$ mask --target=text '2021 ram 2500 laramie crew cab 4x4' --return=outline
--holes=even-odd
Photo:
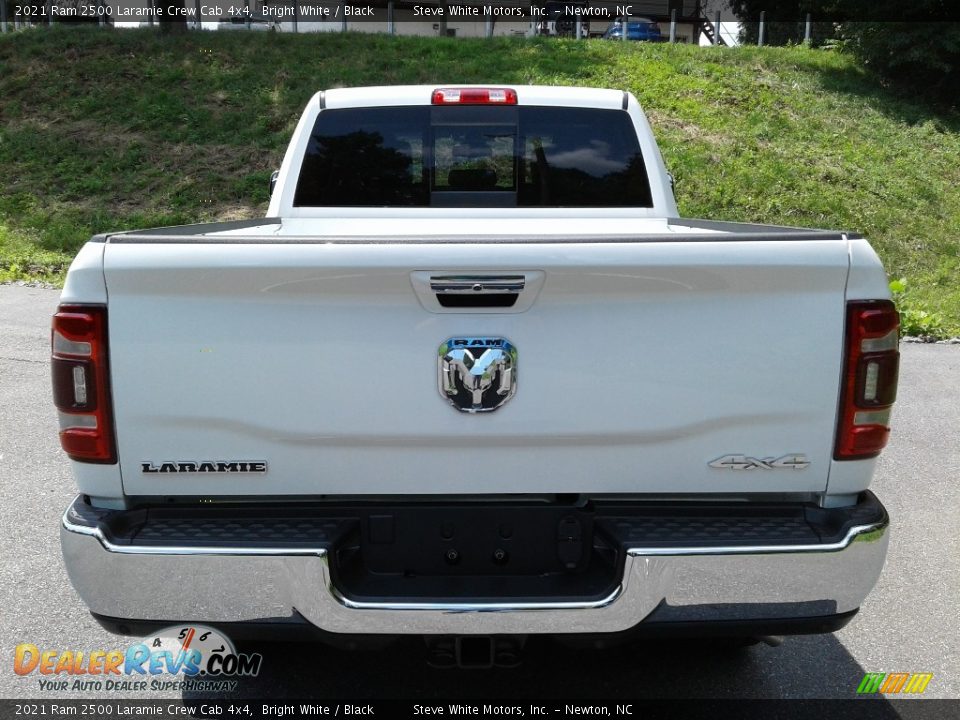
[[[111,628],[130,628],[132,621],[240,622],[357,635],[419,634],[475,641],[535,634],[720,633],[754,635],[832,631],[848,622],[879,577],[888,541],[886,511],[868,489],[877,456],[887,441],[898,368],[898,320],[880,263],[865,239],[853,233],[680,219],[661,155],[636,98],[621,91],[554,87],[388,87],[329,90],[309,100],[275,180],[267,219],[99,234],[81,250],[69,272],[52,332],[53,382],[61,434],[81,492],[62,518],[62,546],[71,581],[92,612]]]

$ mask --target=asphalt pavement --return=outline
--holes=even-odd
[[[925,697],[960,698],[960,447],[960,346],[903,344],[899,395],[891,444],[880,459],[873,488],[890,512],[893,524],[889,556],[879,583],[851,624],[833,635],[788,637],[780,647],[761,645],[738,651],[694,641],[638,644],[607,650],[571,648],[548,641],[531,641],[520,668],[477,671],[435,670],[426,666],[423,642],[414,638],[378,651],[344,651],[311,644],[263,646],[264,667],[258,678],[241,681],[234,697],[549,698],[852,698],[865,672],[933,672]],[[58,531],[60,515],[75,493],[69,466],[59,447],[49,384],[49,318],[57,303],[58,291],[18,286],[0,286],[0,517],[4,537],[0,563],[0,658],[0,698],[72,697],[131,697],[107,692],[40,692],[36,674],[20,678],[12,670],[14,647],[29,642],[43,649],[75,650],[122,649],[135,639],[109,634],[93,621],[70,585],[61,560]],[[181,698],[181,691],[150,693],[150,698]]]

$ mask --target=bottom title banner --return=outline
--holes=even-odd
[[[179,700],[0,700],[0,718],[44,718],[81,717],[98,719],[143,717],[158,718],[193,718],[233,720],[240,718],[362,718],[377,717],[403,720],[429,717],[524,718],[553,718],[612,717],[653,719],[668,718],[715,719],[729,717],[749,718],[756,717],[786,719],[797,718],[871,720],[888,717],[915,720],[960,718],[960,700],[883,700],[862,698],[854,700],[699,700],[548,701],[512,700],[505,701],[391,700],[360,701],[302,700]]]

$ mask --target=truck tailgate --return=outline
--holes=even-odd
[[[444,242],[441,237],[422,242],[213,242],[108,242],[104,252],[113,401],[125,494],[178,496],[549,493],[823,492],[832,452],[841,361],[848,246],[845,239],[732,241],[701,236],[649,242]],[[438,384],[438,348],[450,337],[504,338],[516,348],[516,394],[493,413],[461,413],[442,396]],[[429,306],[432,276],[524,276],[530,281],[518,306],[477,312]],[[810,465],[713,467],[710,462],[731,455],[770,460],[799,453]],[[242,462],[266,463],[266,472],[243,472]]]

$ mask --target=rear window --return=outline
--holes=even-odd
[[[631,120],[625,111],[583,108],[458,106],[454,107],[399,107],[326,110],[319,114],[306,151],[294,199],[297,207],[389,206],[426,207],[652,207],[652,201],[646,170]]]

